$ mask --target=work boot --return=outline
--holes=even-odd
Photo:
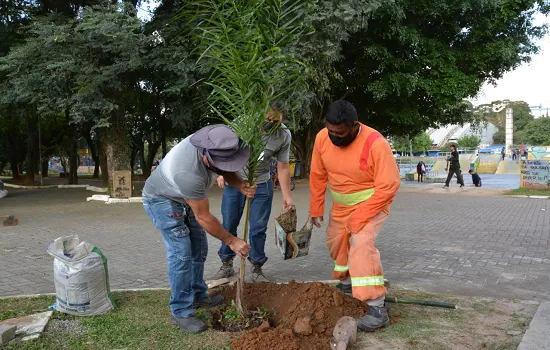
[[[265,282],[269,282],[269,281],[265,276],[263,273],[262,269],[262,265],[252,263],[252,270],[245,280],[245,282],[250,283]]]
[[[205,298],[199,301],[193,303],[193,307],[196,309],[201,308],[213,308],[224,304],[224,297],[221,295],[216,295],[212,296],[208,296]]]
[[[346,294],[351,296],[352,294],[352,286],[353,285],[349,284],[338,283],[335,287],[339,290]]]
[[[384,327],[389,324],[389,317],[385,306],[369,306],[368,311],[364,316],[356,319],[358,329],[364,331],[368,332],[372,332],[379,328]]]
[[[225,261],[222,261],[222,265],[218,272],[211,278],[214,280],[218,280],[224,278],[228,278],[234,275],[235,271],[233,267],[233,258],[232,258]]]
[[[178,318],[171,316],[174,322],[183,332],[190,333],[200,333],[206,331],[207,327],[204,322],[203,322],[195,316],[193,315],[188,317]]]

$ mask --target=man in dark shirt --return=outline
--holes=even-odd
[[[469,174],[471,174],[472,178],[472,182],[474,183],[475,187],[481,187],[481,185],[482,185],[480,176],[475,172],[473,170],[469,170]]]
[[[449,163],[448,169],[449,171],[447,179],[444,188],[448,188],[452,177],[456,174],[458,182],[460,185],[460,187],[464,187],[464,183],[462,175],[460,168],[459,155],[456,148],[454,144],[450,146],[451,150],[451,156],[446,159]]]

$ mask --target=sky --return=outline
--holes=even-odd
[[[514,70],[504,74],[503,78],[497,81],[495,87],[491,84],[484,84],[481,90],[475,98],[469,100],[475,105],[483,104],[498,100],[525,101],[531,106],[542,106],[542,109],[536,108],[532,108],[532,112],[537,118],[541,113],[545,115],[550,112],[550,33],[536,42],[540,49],[540,53],[533,55],[530,63],[525,63]],[[158,0],[142,0],[140,8],[138,12],[138,16],[145,20],[149,18],[158,4]],[[550,26],[550,18],[540,14],[536,14],[534,24],[539,25],[546,24]]]
[[[470,101],[475,105],[487,103],[498,100],[526,101],[530,106],[539,106],[542,104],[543,109],[542,113],[546,115],[546,109],[550,109],[550,36],[548,33],[545,37],[537,41],[537,44],[540,48],[540,53],[533,55],[530,63],[526,63],[517,68],[513,71],[504,74],[503,78],[498,81],[496,86],[489,84],[485,84],[479,93],[476,99]],[[535,24],[540,25],[544,23],[550,25],[550,18],[544,16],[540,14],[535,17]],[[538,108],[531,110],[535,116],[539,116],[540,112]]]

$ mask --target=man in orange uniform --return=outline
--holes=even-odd
[[[313,152],[310,177],[310,214],[315,225],[319,228],[323,220],[327,183],[334,200],[327,230],[327,243],[331,256],[335,263],[333,278],[340,280],[339,288],[370,305],[367,314],[357,320],[358,328],[364,331],[373,331],[388,324],[389,318],[384,303],[386,291],[379,251],[375,247],[375,240],[389,214],[391,204],[400,186],[400,176],[389,143],[379,132],[358,122],[357,112],[352,104],[339,99],[329,106],[326,116],[326,127],[317,134]]]

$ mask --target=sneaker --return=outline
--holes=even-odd
[[[196,309],[201,308],[213,308],[224,304],[225,300],[223,296],[221,295],[215,295],[213,296],[208,296],[205,298],[199,301],[193,303],[193,307]]]
[[[252,263],[252,270],[245,280],[245,282],[249,283],[268,282],[270,281],[264,276],[262,269],[262,265]]]
[[[443,188],[449,188],[449,186],[448,185],[444,185]]]
[[[463,183],[461,186],[460,184],[460,188],[461,188],[465,186]]]
[[[351,296],[352,294],[352,286],[353,285],[349,284],[338,283],[335,287],[339,290],[346,294]]]
[[[222,265],[218,272],[211,278],[214,280],[218,280],[224,278],[228,278],[234,275],[235,275],[235,271],[233,267],[233,259],[230,259],[226,261],[222,261]]]
[[[362,317],[356,319],[358,329],[364,331],[368,332],[372,332],[389,324],[389,317],[385,306],[369,306],[367,314]]]
[[[193,334],[200,333],[206,331],[208,327],[199,319],[193,315],[188,317],[178,318],[171,316],[174,322],[183,332],[190,333],[195,333]]]

